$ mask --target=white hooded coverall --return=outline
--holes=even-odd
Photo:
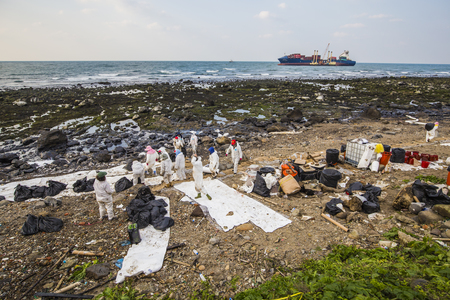
[[[173,138],[173,145],[176,150],[178,150],[182,151],[182,147],[186,146],[185,145],[183,139],[180,137],[178,137],[178,139]]]
[[[113,206],[113,200],[111,195],[113,191],[111,187],[107,181],[100,181],[96,179],[95,178],[94,184],[93,186],[95,191],[96,197],[99,207],[100,219],[102,219],[105,214],[105,210],[107,213],[109,221],[110,220],[114,217]]]
[[[164,181],[166,184],[171,182],[172,180],[172,162],[169,156],[168,158],[162,161],[161,164],[161,171],[160,175],[164,177]]]
[[[139,184],[138,183],[139,178],[141,179],[141,183],[144,184],[145,182],[145,173],[144,165],[141,163],[137,161],[133,161],[132,167],[133,177],[133,185]]]
[[[185,158],[182,152],[178,150],[177,149],[177,153],[175,161],[175,168],[178,179],[179,180],[184,180],[186,179],[185,168]]]
[[[190,145],[192,148],[193,154],[197,154],[198,137],[197,137],[195,133],[194,132],[191,136],[190,141]]]
[[[149,171],[151,169],[153,174],[156,174],[156,161],[159,155],[158,154],[155,150],[152,154],[148,153],[147,152],[146,159],[145,171]]]
[[[238,142],[236,140],[236,145],[234,146],[230,144],[229,148],[227,148],[226,153],[227,154],[231,153],[232,162],[234,163],[234,173],[237,173],[239,161],[242,159],[242,151],[240,146]]]
[[[218,175],[217,174],[219,173],[219,157],[216,150],[209,156],[209,168],[214,177]]]
[[[195,190],[199,193],[201,193],[208,194],[203,184],[203,167],[201,159],[201,157],[197,157],[193,156],[191,162],[193,166],[193,175],[195,183]]]

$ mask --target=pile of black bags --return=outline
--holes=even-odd
[[[52,217],[40,217],[42,216],[37,217],[33,215],[27,215],[27,219],[22,228],[21,233],[24,235],[31,235],[35,234],[39,232],[55,232],[60,231],[63,227],[63,221],[60,219]]]
[[[29,199],[34,198],[44,198],[48,196],[54,196],[58,194],[65,189],[67,185],[63,183],[51,180],[48,181],[48,186],[33,186],[29,187],[20,185],[20,184],[16,186],[14,193],[14,201],[18,202],[22,202]]]
[[[126,210],[130,221],[137,224],[137,228],[140,229],[147,227],[150,224],[156,229],[164,231],[174,225],[174,220],[169,217],[165,217],[168,211],[164,208],[168,205],[164,200],[160,199],[155,199],[155,197],[152,193],[149,187],[145,186],[139,188],[137,195],[130,203],[127,207]]]

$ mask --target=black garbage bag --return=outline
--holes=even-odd
[[[151,217],[151,211],[153,207],[152,204],[141,199],[135,198],[130,203],[127,207],[126,210],[130,221],[137,224],[137,228],[139,229],[147,227],[150,223]]]
[[[45,197],[50,196],[54,196],[58,194],[65,189],[67,185],[63,183],[51,180],[48,181],[48,186],[46,189],[45,193]]]
[[[140,187],[135,198],[141,199],[146,202],[148,202],[152,200],[155,200],[155,196],[152,193],[149,187],[147,186],[144,186]]]
[[[27,215],[27,219],[22,228],[21,233],[24,235],[30,235],[35,234],[39,232],[55,232],[60,231],[63,227],[63,222],[61,219],[50,217],[37,217],[33,215]]]
[[[425,126],[425,128],[427,131],[431,131],[435,126],[435,124],[433,123],[426,123]]]
[[[95,180],[94,178],[89,180],[87,180],[87,177],[83,177],[85,178],[78,180],[73,184],[73,188],[74,192],[80,193],[81,192],[89,192],[94,190],[93,183],[94,185]]]
[[[370,214],[373,213],[378,212],[380,211],[380,207],[378,202],[366,201],[364,201],[362,205],[362,209],[364,213]],[[364,196],[365,198],[365,195]]]
[[[443,204],[450,204],[450,197],[442,192],[442,189],[438,190],[438,186],[429,185],[420,181],[418,178],[412,185],[412,190],[413,194],[417,197],[420,202],[424,202],[428,205]]]
[[[32,195],[32,191],[29,187],[18,184],[15,189],[14,194],[14,201],[18,202],[22,202],[33,197]]]
[[[60,219],[52,217],[39,217],[38,221],[39,227],[39,231],[48,232],[55,232],[60,231],[63,227],[63,221]]]
[[[23,224],[22,229],[21,231],[22,235],[32,235],[38,233],[39,231],[38,217],[37,217],[33,215],[27,215],[27,219],[25,223]]]
[[[405,163],[405,157],[406,153],[404,149],[400,148],[392,148],[392,154],[390,160],[390,162],[397,163]]]
[[[353,195],[353,191],[358,190],[363,190],[363,184],[360,182],[355,182],[353,183],[344,191],[350,195]]]
[[[342,200],[337,198],[332,198],[327,204],[326,202],[326,206],[325,211],[329,213],[329,214],[334,216],[335,215],[343,211],[338,207],[336,205],[343,202]]]
[[[337,188],[338,181],[342,178],[342,174],[338,171],[334,169],[324,169],[321,173],[319,181],[321,183],[328,187]]]
[[[164,231],[168,228],[172,227],[174,225],[174,221],[172,218],[168,217],[161,217],[153,221],[152,225],[155,229],[159,230]]]
[[[257,173],[252,192],[264,197],[270,197],[270,191],[267,187],[266,183],[263,177],[258,173]]]
[[[368,184],[363,187],[363,190],[368,192],[372,194],[377,197],[380,196],[382,191],[380,187],[374,186],[370,184]],[[378,201],[378,197],[377,200],[375,201]]]
[[[45,197],[46,187],[44,186],[32,186],[31,185],[30,190],[32,190],[32,197],[35,198],[43,198]]]
[[[133,186],[133,185],[132,181],[128,180],[126,177],[122,177],[115,183],[114,187],[116,192],[120,192],[125,190]]]

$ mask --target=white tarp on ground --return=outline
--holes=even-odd
[[[194,201],[203,206],[207,207],[209,214],[225,232],[230,230],[235,226],[249,222],[249,221],[262,229],[266,232],[271,232],[292,222],[280,214],[257,201],[231,188],[216,178],[215,180],[204,180],[204,185],[212,200],[208,200],[203,193],[201,198],[195,199],[198,193],[195,190],[195,185],[194,181],[181,183],[173,186],[187,195],[180,200],[182,201]]]
[[[6,200],[14,201],[14,190],[18,184],[30,187],[34,185],[39,186],[47,186],[47,181],[50,180],[61,182],[67,185],[66,189],[52,198],[58,198],[64,196],[73,196],[83,194],[81,193],[77,193],[73,191],[73,185],[76,181],[85,177],[89,180],[90,179],[95,178],[97,171],[92,170],[90,171],[80,171],[64,175],[43,177],[26,180],[11,182],[7,184],[0,186],[0,195],[5,196]],[[114,185],[120,178],[125,177],[132,181],[133,177],[132,172],[128,171],[124,168],[125,164],[101,171],[107,171],[106,177],[112,188],[114,191]],[[157,176],[145,179],[145,184],[150,186],[159,184],[163,181],[163,176]],[[39,198],[33,198],[26,201],[30,201],[39,200]]]
[[[127,277],[135,276],[142,273],[148,275],[151,273],[159,271],[162,267],[170,236],[170,228],[164,231],[156,230],[151,224],[145,228],[139,230],[141,241],[139,244],[133,245],[129,248],[128,252],[123,261],[122,268],[118,273],[115,282],[120,283],[124,281],[126,276]],[[167,212],[166,217],[170,217],[170,202],[168,198],[164,197],[156,197],[156,199],[163,199],[168,205],[166,208]]]

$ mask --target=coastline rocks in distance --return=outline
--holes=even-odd
[[[369,106],[369,107],[365,109],[361,115],[362,118],[372,119],[373,120],[377,120],[381,118],[381,113],[377,108],[373,106]]]
[[[95,157],[96,160],[100,162],[104,162],[106,163],[111,161],[111,154],[106,150],[100,150]]]
[[[66,135],[61,130],[57,129],[53,130],[47,131],[41,131],[41,135],[39,137],[37,141],[37,148],[38,152],[40,152],[52,149],[61,149],[65,150],[66,148],[68,139]]]
[[[289,121],[298,122],[302,122],[303,118],[303,114],[301,110],[297,108],[294,109],[285,115],[287,117]]]

